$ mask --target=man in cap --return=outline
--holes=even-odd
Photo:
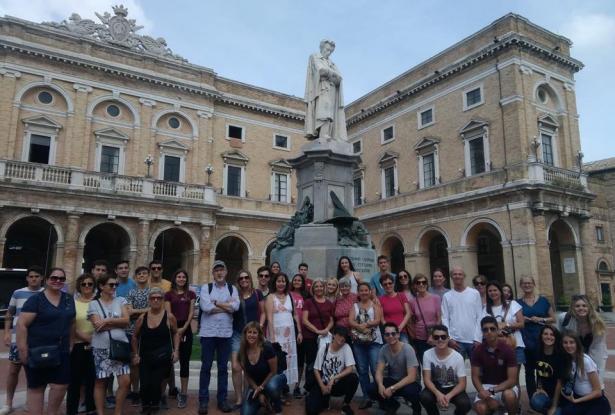
[[[199,335],[201,343],[201,356],[202,364],[200,373],[199,396],[199,414],[207,414],[208,410],[210,377],[214,356],[217,356],[217,372],[218,376],[217,395],[217,406],[223,412],[231,412],[232,408],[227,402],[227,394],[228,380],[227,367],[230,355],[233,318],[233,313],[239,309],[240,302],[237,289],[231,284],[226,281],[227,269],[225,263],[220,260],[215,260],[212,267],[213,281],[204,285],[200,292],[200,308],[202,312],[200,318],[200,328]]]

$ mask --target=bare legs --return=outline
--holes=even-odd
[[[49,398],[47,412],[48,415],[55,415],[59,414],[59,409],[66,393],[68,385],[50,384]],[[45,387],[41,387],[39,388],[29,388],[27,391],[27,400],[29,408],[29,413],[34,414],[44,414],[44,403]]]
[[[235,392],[235,404],[239,406],[242,402],[243,388],[243,374],[241,366],[239,362],[238,356],[238,352],[233,352],[231,356],[232,368],[232,379],[233,385]],[[183,377],[181,382],[183,383]],[[182,391],[183,389],[183,384],[182,385]]]

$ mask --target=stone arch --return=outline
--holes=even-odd
[[[153,234],[151,246],[153,250],[153,259],[161,260],[163,267],[163,276],[170,280],[174,272],[178,269],[182,268],[191,273],[193,269],[195,261],[195,255],[199,252],[198,239],[188,230],[179,226],[165,226]]]
[[[553,106],[558,112],[564,111],[564,102],[563,98],[556,88],[553,87],[547,80],[543,79],[536,82],[533,87],[532,96],[533,100],[536,96],[537,92],[540,87],[542,87],[547,90],[551,99],[554,101]]]
[[[56,220],[51,217],[47,215],[43,214],[22,213],[15,216],[6,221],[0,228],[0,240],[4,239],[6,238],[6,234],[11,225],[21,219],[34,216],[35,217],[39,217],[45,220],[53,225],[56,233],[58,237],[58,244],[64,244],[64,235],[63,230]]]
[[[106,101],[113,102],[113,101],[118,102],[122,104],[128,108],[131,113],[133,117],[133,127],[137,127],[140,126],[140,116],[138,111],[136,107],[129,101],[123,98],[115,96],[111,94],[108,94],[97,97],[90,102],[87,107],[86,112],[86,117],[92,117],[94,111],[98,105]]]
[[[399,234],[392,232],[394,233],[389,233],[384,236],[381,241],[380,253],[389,257],[391,266],[391,271],[396,273],[405,268],[405,257],[404,255],[406,251],[404,245],[403,238]]]
[[[167,225],[161,227],[152,233],[150,239],[149,246],[152,247],[154,246],[156,240],[161,233],[169,229],[178,228],[187,233],[190,237],[192,241],[195,250],[199,250],[200,248],[199,238],[189,229],[180,226],[174,225]]]
[[[250,266],[248,262],[251,255],[251,250],[246,240],[238,234],[232,233],[228,233],[219,238],[215,247],[215,259],[224,261],[228,270],[227,280],[234,282],[237,276],[238,271],[242,269],[246,269]]]
[[[607,271],[607,272],[612,270],[612,268],[607,258],[602,257],[601,256],[596,263],[596,270],[599,271],[603,271],[601,272]]]
[[[547,224],[546,231],[547,235],[547,240],[549,240],[548,238],[551,227],[555,222],[559,220],[566,224],[571,233],[573,240],[575,246],[580,246],[580,238],[575,228],[568,218],[564,217],[554,217],[550,219],[550,220]]]
[[[156,129],[160,118],[166,115],[175,114],[179,116],[187,121],[191,127],[192,131],[192,138],[197,140],[198,136],[198,125],[189,115],[182,111],[174,109],[168,109],[159,111],[152,119],[151,129]]]
[[[482,223],[490,225],[496,230],[502,242],[508,240],[505,233],[498,223],[494,219],[487,218],[481,217],[483,218],[477,218],[471,221],[466,227],[461,237],[460,242],[460,246],[467,246],[467,242],[469,233],[475,226]]]
[[[112,269],[115,263],[121,260],[131,260],[131,252],[134,252],[134,236],[130,228],[120,222],[112,221],[105,221],[91,224],[85,227],[80,236],[79,242],[83,252],[82,265],[83,271],[89,271],[93,262],[98,259],[102,259],[108,262],[110,268]]]
[[[422,230],[417,238],[415,246],[415,250],[419,255],[424,256],[427,263],[424,263],[424,267],[428,269],[429,275],[432,275],[435,269],[440,268],[448,278],[450,266],[448,256],[448,250],[451,248],[450,239],[447,234],[442,228],[434,226],[428,226]],[[427,269],[422,269],[421,272],[427,272]]]
[[[4,242],[3,246],[2,267],[7,268],[26,268],[33,265],[37,265],[43,267],[46,273],[57,262],[59,251],[61,233],[57,232],[61,228],[46,218],[39,215],[24,214],[16,216],[12,221],[5,223],[2,227],[2,238]]]
[[[464,231],[461,241],[461,246],[469,248],[470,255],[474,256],[477,273],[486,276],[487,280],[497,280],[502,283],[506,282],[504,265],[503,248],[503,243],[508,241],[505,234],[496,221],[488,218],[478,218],[470,222]],[[473,278],[473,275],[468,276]]]
[[[129,246],[131,250],[136,248],[136,242],[135,237],[133,234],[133,230],[127,225],[121,221],[117,221],[104,221],[94,222],[87,225],[82,228],[79,238],[79,246],[83,247],[84,246],[87,234],[90,231],[95,227],[99,225],[107,223],[111,223],[116,225],[123,229],[127,233],[130,242]]]
[[[275,244],[276,238],[274,237],[267,242],[263,251],[262,257],[265,258],[265,263],[263,264],[269,266],[271,259],[270,254],[271,256],[271,251],[275,248]]]
[[[57,85],[50,82],[40,81],[36,81],[27,84],[22,87],[18,91],[15,96],[15,103],[20,104],[24,94],[33,88],[42,87],[50,88],[62,96],[65,100],[67,107],[67,113],[74,113],[74,104],[68,93],[64,89]]]
[[[577,294],[581,292],[580,279],[580,269],[583,265],[579,257],[579,245],[576,239],[574,228],[565,218],[554,218],[547,228],[547,232],[549,249],[549,256],[551,267],[551,277],[553,285],[553,291],[556,307],[562,310],[568,308],[568,302],[572,295]]]

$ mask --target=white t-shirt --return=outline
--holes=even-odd
[[[423,371],[431,371],[431,379],[438,389],[443,389],[452,388],[458,384],[459,378],[466,377],[466,369],[464,359],[460,353],[451,349],[451,353],[445,358],[441,360],[436,354],[436,348],[431,348],[424,353],[423,360]]]
[[[314,369],[320,370],[321,377],[324,384],[327,384],[332,377],[342,372],[346,367],[355,365],[355,362],[351,348],[348,344],[344,344],[342,348],[335,352],[331,351],[331,344],[320,346],[314,365]],[[326,358],[325,355],[325,348],[326,350]]]
[[[597,366],[590,356],[584,353],[584,374],[576,370],[576,364],[575,362],[572,363],[571,372],[573,375],[576,371],[576,377],[574,384],[574,393],[580,396],[584,396],[592,392],[592,387],[591,383],[589,379],[589,373],[598,372]]]
[[[522,309],[521,305],[516,301],[512,300],[507,313],[501,305],[492,307],[492,316],[496,318],[498,322],[502,322],[512,324],[517,322],[516,313]],[[517,347],[525,347],[522,336],[521,330],[516,330],[514,333],[515,338]],[[484,316],[491,315],[487,313],[486,304],[483,308]],[[504,322],[504,314],[506,314],[506,319]]]
[[[482,301],[479,292],[473,288],[467,287],[461,292],[452,289],[444,294],[441,304],[442,314],[442,324],[449,328],[450,337],[457,342],[468,343],[479,342],[483,339],[480,327],[480,321],[483,315],[482,308]]]

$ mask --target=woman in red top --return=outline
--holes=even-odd
[[[339,288],[340,294],[334,303],[334,318],[336,326],[342,326],[350,330],[349,315],[354,303],[357,301],[357,295],[351,292],[351,282],[348,277],[344,277],[339,280]]]
[[[384,323],[393,323],[398,326],[400,334],[400,340],[409,344],[409,337],[407,331],[407,326],[411,317],[411,313],[408,301],[406,295],[402,293],[398,293],[394,291],[394,285],[393,278],[390,274],[386,274],[380,278],[381,285],[384,287],[385,294],[379,298],[382,309]]]
[[[171,290],[165,294],[164,298],[165,304],[165,309],[175,317],[177,321],[178,333],[180,340],[179,351],[180,371],[181,391],[178,395],[177,399],[178,403],[178,408],[185,408],[187,400],[187,390],[189,378],[189,361],[192,350],[193,336],[191,324],[194,314],[194,307],[196,298],[196,294],[189,289],[189,277],[186,270],[180,269],[174,273],[172,279]]]

